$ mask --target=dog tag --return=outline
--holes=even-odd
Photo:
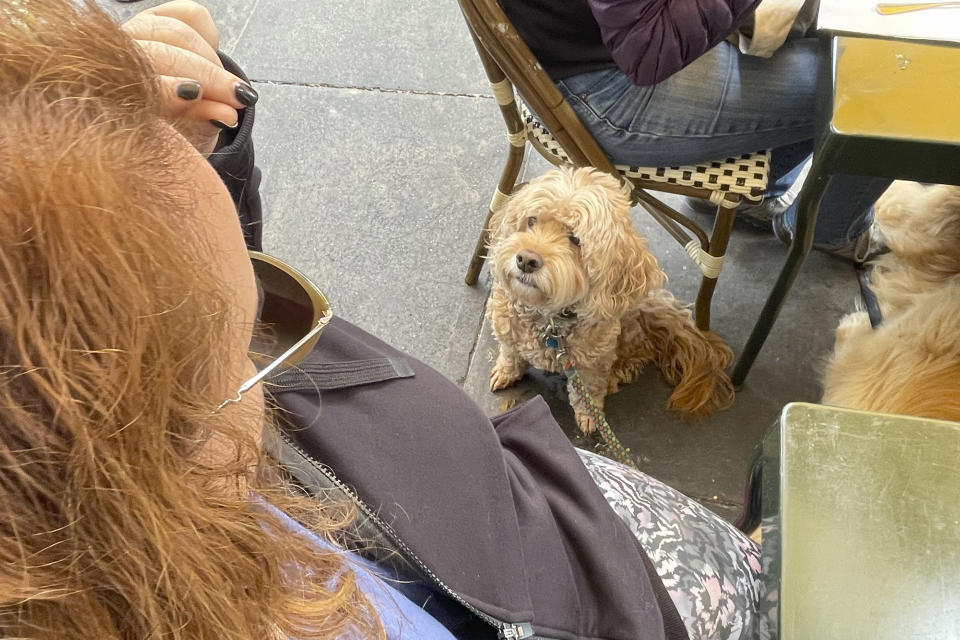
[[[544,327],[540,334],[540,341],[549,349],[559,350],[560,346],[560,339],[555,325],[552,321]]]

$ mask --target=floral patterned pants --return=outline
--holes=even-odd
[[[607,500],[636,536],[656,569],[685,624],[691,640],[744,640],[756,638],[763,640],[772,637],[771,628],[775,607],[761,600],[761,559],[759,546],[730,524],[698,503],[651,477],[594,453],[578,450],[580,457]]]

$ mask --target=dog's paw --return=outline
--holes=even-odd
[[[872,330],[868,314],[864,311],[858,311],[847,314],[843,317],[838,325],[835,334],[835,343],[837,347],[842,345],[855,336],[868,333]]]
[[[597,424],[593,417],[588,414],[577,411],[575,414],[575,418],[577,425],[581,432],[588,435],[594,433],[597,429]]]
[[[607,394],[611,395],[615,393],[619,390],[621,384],[627,384],[633,381],[643,366],[634,366],[624,363],[620,363],[611,370],[608,380],[607,387]]]
[[[519,370],[515,367],[497,362],[491,371],[490,376],[490,391],[496,391],[501,390],[510,386],[519,380],[523,375],[523,370]]]

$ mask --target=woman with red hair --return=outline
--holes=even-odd
[[[0,0],[0,575],[0,633],[3,637],[219,640],[370,638],[604,638],[615,640],[747,637],[763,624],[758,612],[758,550],[753,543],[698,505],[636,471],[572,448],[540,399],[490,421],[451,381],[331,314],[325,299],[293,269],[258,252],[260,212],[250,136],[257,94],[232,63],[217,53],[217,31],[205,9],[182,0],[150,10],[120,28],[91,3],[68,0]],[[308,321],[288,344],[285,329],[304,308]],[[259,381],[277,371],[266,397]],[[254,326],[272,317],[273,336]]]

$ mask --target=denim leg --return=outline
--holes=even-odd
[[[888,179],[857,176],[837,175],[831,177],[822,199],[814,237],[814,244],[819,249],[837,249],[848,245],[869,228],[873,220],[873,205],[892,181]],[[782,222],[792,232],[796,229],[796,201],[782,214]]]
[[[800,142],[772,149],[768,188],[766,194],[766,198],[782,196],[796,181],[805,162],[811,156],[813,149],[813,140],[809,139]]]
[[[698,163],[726,156],[785,146],[813,138],[816,89],[821,50],[817,39],[801,39],[788,42],[770,59],[742,55],[734,45],[723,42],[682,70],[656,85],[640,87],[632,84],[619,69],[610,69],[573,76],[558,82],[558,86],[578,115],[614,162],[644,166],[657,166]]]
[[[822,199],[814,239],[815,246],[822,249],[838,249],[852,242],[870,226],[873,220],[873,205],[892,181],[888,179],[845,175],[832,176]],[[813,145],[811,140],[772,150],[770,181],[766,197],[777,197],[784,194],[797,179],[804,164],[810,157]],[[793,234],[796,222],[796,200],[781,214],[779,222]]]
[[[632,84],[618,68],[577,75],[557,82],[559,89],[614,163],[636,166],[669,166],[698,163],[765,149],[773,149],[770,197],[784,193],[812,150],[815,119],[815,106],[822,49],[816,38],[790,40],[770,59],[742,55],[735,46],[724,41],[687,67],[657,85],[641,87]],[[845,175],[832,180],[823,199],[816,234],[817,245],[841,246],[869,227],[872,204],[889,182]],[[795,223],[795,211],[788,211],[783,220],[792,231]]]

